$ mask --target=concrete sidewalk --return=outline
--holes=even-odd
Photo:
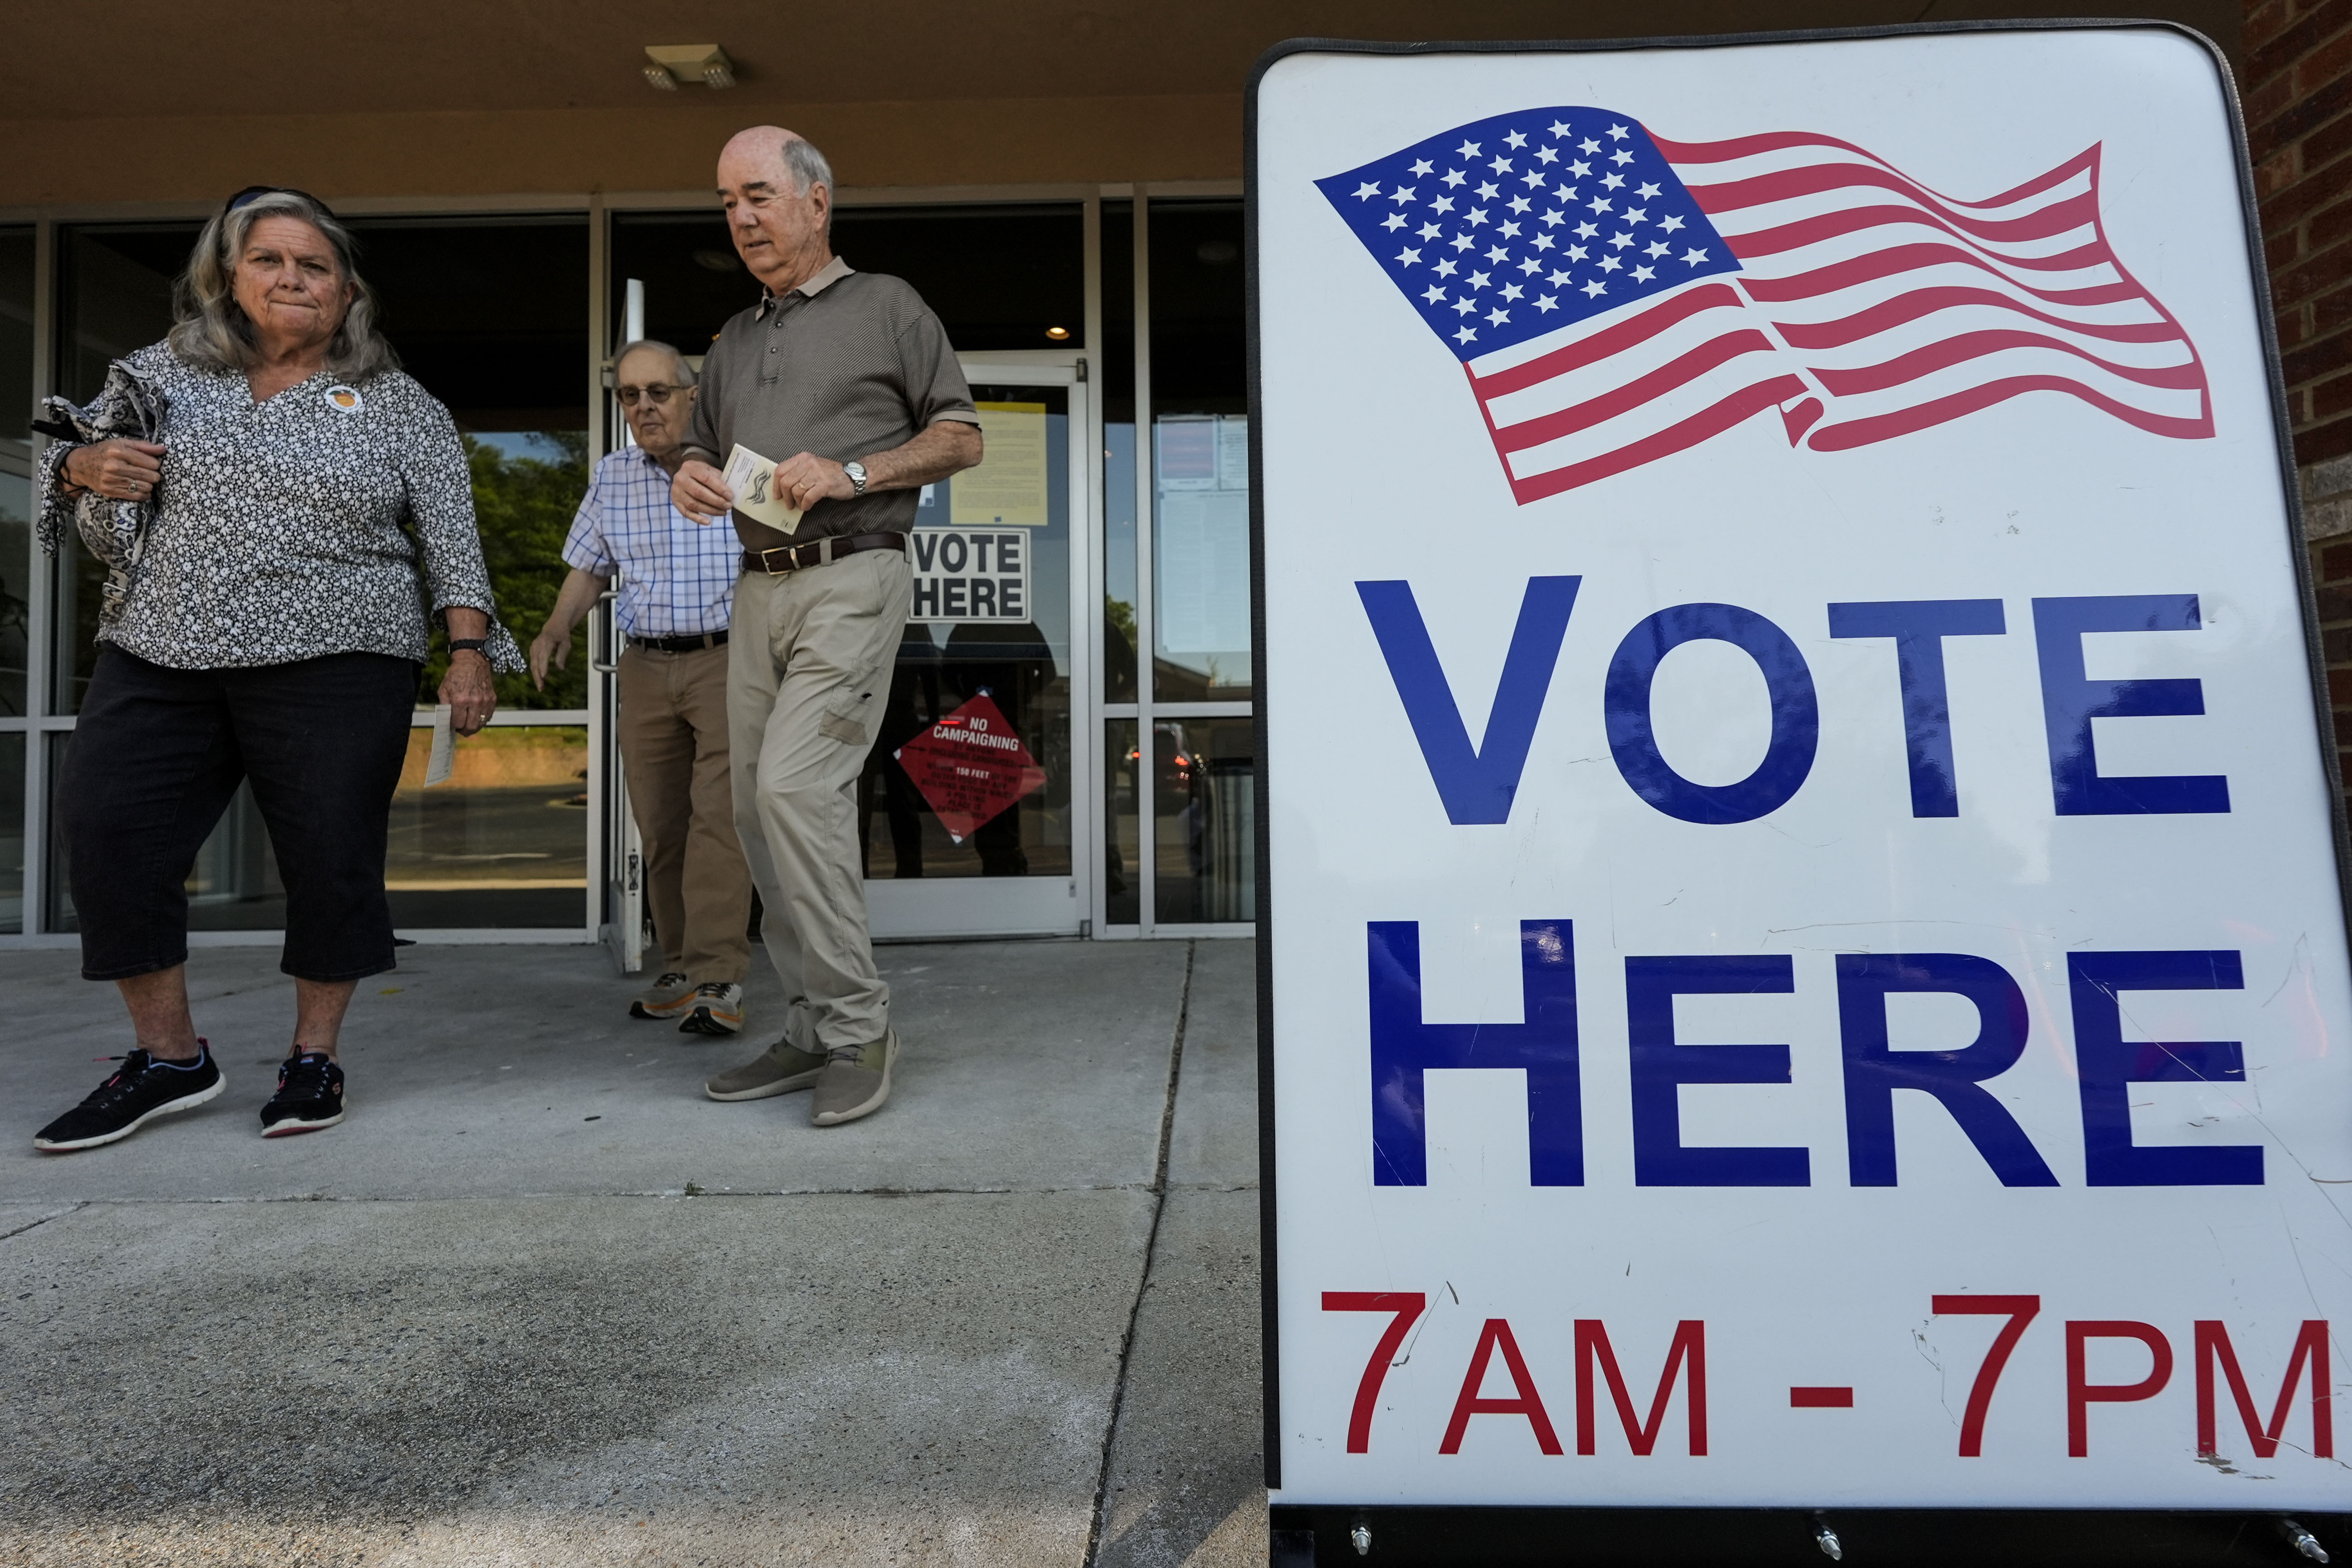
[[[198,1016],[229,1079],[222,1098],[106,1150],[42,1158],[29,1134],[94,1086],[128,1039],[117,1004],[62,952],[0,955],[15,1029],[2,1046],[14,1128],[0,1138],[0,1562],[30,1564],[888,1563],[1218,1565],[1265,1560],[1258,1403],[1254,980],[1248,942],[987,943],[884,949],[905,1056],[888,1108],[849,1128],[811,1129],[804,1095],[723,1106],[700,1096],[706,1074],[756,1049],[781,1005],[772,975],[754,975],[746,1039],[713,1043],[624,1016],[630,990],[596,949],[407,948],[400,971],[364,984],[345,1037],[351,1121],[323,1135],[265,1142],[257,1120],[291,1025],[291,987],[265,950],[201,950],[190,968]]]

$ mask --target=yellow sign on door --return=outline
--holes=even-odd
[[[955,475],[950,485],[951,524],[958,529],[999,526],[1044,527],[1049,524],[1047,405],[1043,403],[979,402],[975,405],[981,416],[985,455],[979,467]]]

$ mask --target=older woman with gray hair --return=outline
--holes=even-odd
[[[257,187],[239,194],[203,229],[176,296],[176,323],[166,339],[118,363],[89,408],[52,405],[73,435],[43,454],[41,531],[49,549],[73,527],[110,570],[96,663],[65,765],[58,795],[87,979],[117,984],[130,1013],[135,1045],[98,1090],[37,1134],[36,1148],[54,1152],[95,1147],[218,1096],[223,1077],[188,1008],[185,875],[241,783],[250,783],[288,891],[283,970],[296,979],[293,1042],[261,1119],[266,1138],[331,1127],[344,1116],[338,1033],[358,980],[394,967],[394,942],[383,882],[389,805],[402,769],[432,620],[446,626],[452,653],[440,692],[460,733],[477,732],[495,710],[491,671],[523,668],[513,641],[498,624],[473,513],[467,463],[449,413],[405,374],[374,324],[373,298],[356,271],[354,239],[324,204],[299,191]]]

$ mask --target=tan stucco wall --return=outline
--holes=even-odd
[[[2097,12],[2184,20],[2237,55],[2240,0],[1191,0],[1176,8],[1079,0],[1025,0],[1015,7],[942,7],[919,0],[698,1],[688,7],[649,7],[610,0],[404,0],[404,4],[226,7],[184,0],[16,7],[0,101],[0,210],[131,202],[215,202],[246,184],[290,184],[328,197],[576,196],[593,191],[702,191],[721,142],[745,124],[785,123],[825,147],[845,188],[1241,179],[1242,98],[1253,60],[1281,37],[1633,37]],[[701,40],[724,44],[739,68],[739,88],[654,92],[640,75],[646,44]]]
[[[724,137],[749,123],[782,122],[818,141],[850,189],[1239,178],[1242,172],[1242,96],[1253,60],[1283,37],[1591,39],[2083,13],[2164,16],[2200,28],[2235,56],[2241,0],[1188,0],[1182,6],[1124,5],[1115,0],[1024,0],[1019,6],[947,7],[915,0],[700,1],[683,8],[589,0],[405,0],[402,5],[276,8],[163,0],[111,0],[105,5],[26,6],[0,32],[10,47],[7,87],[0,91],[0,208],[128,202],[210,203],[251,182],[294,184],[327,197],[423,198],[704,189]],[[737,61],[739,87],[656,92],[640,75],[646,43],[719,42]]]
[[[718,149],[758,106],[705,91],[710,104],[657,102],[646,109],[224,116],[0,122],[0,207],[96,202],[214,200],[252,183],[293,184],[325,197],[467,196],[537,193],[700,190],[709,186]],[[1242,98],[1230,95],[813,104],[779,117],[825,149],[845,185],[859,187],[1237,178],[1242,167]],[[139,147],[140,157],[90,161],[91,147]]]

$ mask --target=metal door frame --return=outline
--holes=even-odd
[[[958,356],[967,382],[973,385],[1057,387],[1066,391],[1069,641],[1066,659],[1069,684],[1069,832],[1071,868],[1068,878],[952,878],[866,880],[871,925],[877,940],[1029,936],[1083,936],[1093,932],[1098,871],[1094,856],[1099,843],[1102,750],[1097,641],[1097,592],[1095,416],[1086,353],[1075,350],[998,352]]]

